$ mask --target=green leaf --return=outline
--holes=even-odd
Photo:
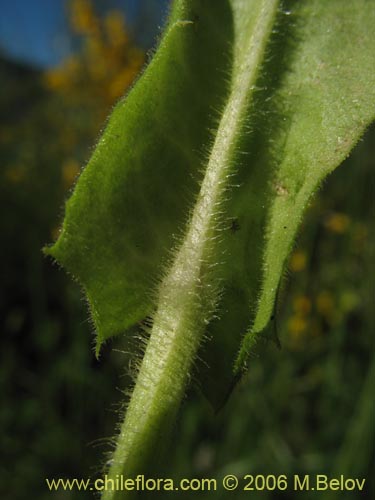
[[[182,234],[201,181],[203,160],[218,120],[218,112],[227,94],[227,76],[230,71],[230,51],[232,36],[231,12],[227,2],[217,1],[214,17],[209,9],[201,9],[199,0],[175,3],[168,27],[153,59],[129,94],[117,104],[90,161],[83,171],[73,193],[66,206],[66,214],[61,234],[57,242],[44,250],[70,271],[83,287],[87,296],[97,335],[97,353],[102,342],[112,336],[121,333],[153,312],[155,289],[172,255],[172,251]]]
[[[193,316],[198,323],[203,321],[206,340],[200,348],[198,369],[201,373],[202,388],[217,406],[234,375],[241,372],[255,343],[270,321],[280,280],[301,219],[311,197],[325,177],[343,161],[375,116],[375,1],[309,0],[279,2],[272,0],[220,0],[216,1],[180,0],[175,2],[166,32],[152,61],[128,96],[117,105],[91,160],[83,172],[68,203],[62,233],[56,244],[47,251],[69,270],[85,288],[97,332],[98,348],[104,340],[125,330],[166,305],[158,283],[165,283],[176,270],[175,262],[188,261],[201,285],[192,287],[207,307],[207,315],[201,309]],[[189,240],[202,244],[202,252],[187,253],[186,248],[194,216],[200,212],[199,238]],[[215,204],[198,210],[204,196]],[[214,290],[208,299],[205,295],[207,286]],[[176,313],[187,304],[175,304]],[[211,275],[207,270],[215,267],[216,271]],[[198,307],[193,301],[188,307]]]
[[[324,178],[345,159],[375,116],[375,34],[373,28],[375,20],[375,2],[366,0],[351,2],[313,0],[295,3],[291,11],[296,21],[295,38],[296,42],[288,69],[272,97],[273,103],[280,111],[282,119],[280,127],[272,132],[269,146],[276,167],[272,176],[272,193],[268,200],[268,211],[263,254],[263,270],[262,283],[254,321],[244,340],[236,362],[236,371],[243,366],[258,334],[264,330],[270,320],[281,275],[308,202]]]

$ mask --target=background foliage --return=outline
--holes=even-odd
[[[146,58],[142,50],[134,44],[119,11],[99,18],[88,1],[75,0],[70,11],[72,28],[81,42],[81,51],[57,67],[43,72],[0,59],[0,86],[1,208],[2,240],[0,262],[2,279],[0,313],[2,343],[0,368],[1,400],[0,412],[1,440],[0,491],[4,498],[25,499],[31,490],[36,498],[91,498],[91,494],[46,491],[45,477],[86,477],[99,473],[117,417],[118,405],[128,381],[127,371],[128,359],[120,338],[105,348],[99,362],[94,358],[92,329],[78,287],[41,255],[41,247],[57,235],[56,221],[62,218],[63,202],[82,165],[86,161],[109,109],[136,76]],[[374,130],[370,130],[350,159],[329,178],[311,206],[291,259],[276,319],[283,350],[279,351],[271,344],[264,347],[262,353],[252,361],[248,376],[240,383],[225,408],[216,416],[195,388],[190,389],[175,431],[175,445],[161,473],[167,477],[220,477],[225,474],[268,473],[326,473],[368,478],[367,498],[374,494],[374,308]],[[263,494],[262,498],[283,498],[282,494]],[[223,492],[216,492],[215,498],[228,498]]]

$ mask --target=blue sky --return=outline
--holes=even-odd
[[[73,50],[66,19],[67,0],[0,0],[0,52],[6,56],[38,66],[44,67],[57,64]],[[146,47],[151,46],[153,40],[164,17],[168,0],[105,0],[97,0],[98,4],[113,6],[120,8],[124,11],[129,26],[134,29],[139,42]]]

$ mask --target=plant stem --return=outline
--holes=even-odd
[[[278,8],[278,0],[264,0],[252,33],[246,41],[245,57],[234,59],[231,89],[219,125],[197,201],[184,238],[171,266],[159,289],[158,304],[151,333],[136,381],[135,387],[121,428],[108,477],[113,480],[120,474],[133,479],[137,474],[144,472],[155,452],[162,445],[166,433],[173,423],[184,393],[195,356],[207,324],[212,318],[218,298],[219,281],[217,272],[213,269],[219,258],[216,239],[219,222],[219,208],[223,205],[224,197],[235,156],[235,150],[247,116],[253,90]],[[133,492],[117,492],[108,490],[103,493],[104,500],[109,500],[129,498]]]

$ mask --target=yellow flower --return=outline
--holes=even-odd
[[[56,68],[52,68],[48,70],[44,73],[44,81],[47,87],[51,90],[57,91],[66,89],[73,85],[77,79],[80,69],[80,62],[76,56],[69,56],[61,66]]]
[[[125,25],[122,12],[114,10],[107,14],[105,21],[105,31],[107,35],[108,40],[110,44],[116,46],[125,45],[128,43],[129,39],[125,29]]]
[[[87,35],[94,34],[98,32],[99,25],[98,20],[95,15],[91,2],[88,0],[74,0],[71,5],[71,23],[73,28],[78,34]]]
[[[66,82],[66,77],[64,73],[60,68],[51,69],[45,72],[44,77],[44,81],[47,88],[51,90],[57,90],[65,86]]]
[[[346,232],[349,227],[350,223],[350,219],[347,215],[340,213],[335,213],[331,215],[330,215],[325,222],[325,227],[329,230],[336,233],[341,234],[345,232]]]
[[[133,71],[131,67],[127,67],[120,71],[114,79],[110,82],[109,89],[109,93],[112,100],[115,100],[122,96],[134,79],[138,71]]]
[[[296,272],[298,272],[304,270],[306,266],[307,260],[307,256],[305,252],[300,250],[293,253],[291,257],[289,266],[291,271]]]
[[[292,336],[293,337],[297,338],[301,336],[301,334],[305,332],[307,327],[307,322],[305,318],[297,314],[295,314],[290,318],[289,319],[287,324],[288,328],[288,329]]]

